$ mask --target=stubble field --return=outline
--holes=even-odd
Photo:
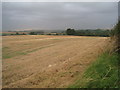
[[[16,88],[20,87],[27,88],[34,88],[55,87],[66,87],[75,81],[78,76],[81,76],[88,66],[94,61],[95,61],[98,56],[104,49],[105,46],[108,39],[107,37],[95,37],[75,36],[56,36],[36,35],[19,35],[17,36],[3,36],[2,39],[2,57],[3,55],[2,64],[2,79],[3,88],[7,87],[8,88]]]

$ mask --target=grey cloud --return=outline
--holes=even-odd
[[[21,2],[23,3],[17,2],[4,2],[2,6],[3,10],[3,30],[7,30],[22,29],[30,28],[46,29],[66,29],[67,27],[71,27],[76,29],[87,28],[112,28],[112,26],[116,23],[117,19],[118,12],[117,11],[118,7],[117,6],[117,2],[105,2],[101,3],[95,2],[77,2],[73,3],[63,2],[56,3],[58,2],[52,2],[48,3],[48,2],[43,3],[41,2],[37,3],[33,2]]]

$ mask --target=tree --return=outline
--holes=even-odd
[[[35,32],[31,32],[28,34],[32,35],[36,35],[36,33]]]
[[[24,32],[23,35],[26,35]]]
[[[66,31],[66,34],[69,35],[75,35],[75,30],[70,28],[69,27]]]
[[[17,33],[16,31],[16,35],[19,35],[18,31]]]

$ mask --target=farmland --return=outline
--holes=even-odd
[[[96,37],[76,36],[58,36],[38,35],[15,35],[13,36],[3,36],[2,47],[3,60],[2,64],[3,72],[2,70],[3,78],[3,87],[11,87],[9,88],[18,87],[22,87],[27,88],[27,87],[31,88],[36,87],[34,88],[49,87],[66,87],[72,83],[76,78],[77,77],[83,74],[83,73],[90,64],[95,61],[98,56],[102,51],[107,43],[108,37]]]

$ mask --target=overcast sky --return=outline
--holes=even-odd
[[[107,28],[111,28],[116,24],[118,17],[118,7],[117,2],[74,2],[76,3],[70,2],[29,2],[3,2],[2,5],[2,25],[3,31],[12,30],[27,30],[31,29],[48,30],[65,30],[66,28],[83,29],[91,29],[102,28],[106,29]]]

